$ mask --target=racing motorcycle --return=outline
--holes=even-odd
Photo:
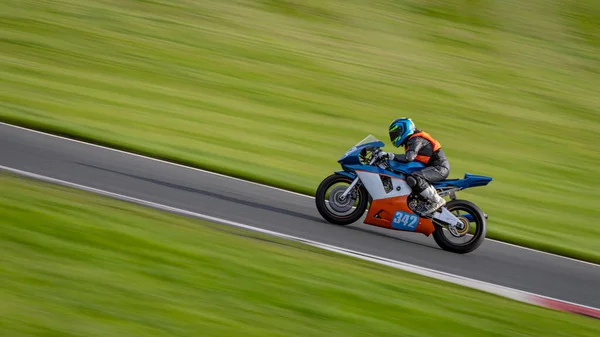
[[[349,225],[356,222],[366,213],[364,224],[396,230],[423,234],[428,237],[432,235],[436,243],[444,250],[461,254],[472,252],[482,244],[486,236],[487,216],[478,206],[469,201],[455,198],[457,191],[489,184],[494,178],[466,173],[463,179],[447,179],[433,184],[441,197],[450,199],[445,206],[430,214],[424,213],[429,201],[418,195],[411,195],[411,187],[405,182],[405,176],[426,166],[416,161],[404,163],[377,157],[377,153],[386,145],[370,134],[346,152],[338,161],[343,170],[334,173],[323,180],[316,191],[316,207],[323,218],[330,223],[338,225]]]

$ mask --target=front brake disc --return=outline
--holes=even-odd
[[[346,189],[347,187],[342,186],[338,186],[333,189],[330,193],[328,199],[330,207],[335,211],[341,213],[349,211],[353,206],[356,200],[356,199],[353,193],[349,193],[345,199],[341,200],[340,198]]]

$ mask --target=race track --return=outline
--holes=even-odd
[[[467,255],[457,255],[440,250],[432,239],[421,235],[395,232],[359,224],[346,227],[338,227],[324,222],[316,211],[313,199],[284,191],[124,153],[50,136],[0,124],[0,165],[124,195],[225,219],[341,247],[479,280],[594,307],[600,307],[600,266],[551,255],[493,241],[487,241],[476,251]],[[490,214],[491,226],[494,214]]]

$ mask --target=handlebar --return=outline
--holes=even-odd
[[[378,161],[378,159],[376,155],[381,151],[380,149],[376,149],[372,151],[372,157],[370,161],[369,165],[373,165],[377,163]],[[382,163],[384,163],[385,167],[381,167],[384,168],[388,166],[386,162],[383,160],[379,161]]]

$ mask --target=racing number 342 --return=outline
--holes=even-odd
[[[401,212],[396,212],[392,222],[392,227],[404,230],[408,230],[412,231],[415,230],[419,221],[418,215]]]

